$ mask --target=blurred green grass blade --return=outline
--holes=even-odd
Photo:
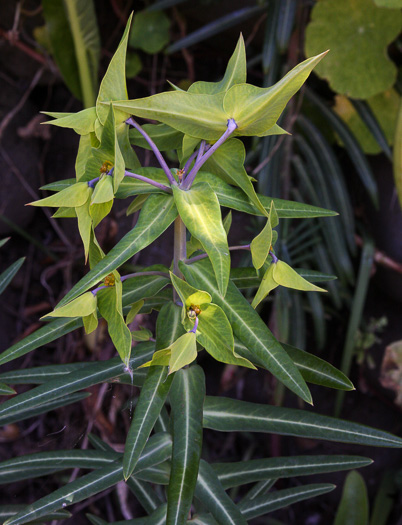
[[[324,348],[326,340],[326,324],[325,313],[322,300],[318,294],[310,293],[306,295],[311,309],[311,313],[313,321],[315,337],[317,350],[320,350]]]
[[[115,485],[123,479],[123,468],[121,464],[112,464],[85,475],[73,481],[31,504],[24,510],[6,521],[4,525],[19,525],[37,519],[41,518],[51,512],[89,498]]]
[[[306,322],[304,309],[303,305],[302,294],[295,292],[291,291],[290,295],[291,301],[290,315],[292,320],[290,327],[290,332],[289,343],[299,348],[304,349],[306,345]]]
[[[335,485],[329,484],[312,484],[288,489],[284,489],[255,498],[255,499],[242,502],[238,505],[243,514],[248,520],[288,506],[297,502],[319,496],[335,489]]]
[[[280,53],[284,53],[288,47],[289,40],[291,35],[294,24],[297,7],[297,0],[280,0],[279,4],[278,23],[276,27],[276,39],[278,47]]]
[[[275,55],[277,55],[276,29],[278,26],[279,2],[269,2],[268,6],[267,17],[265,26],[264,37],[262,52],[262,66],[264,75],[266,75],[271,67],[275,59]]]
[[[173,439],[172,468],[168,491],[168,507],[166,525],[178,525],[184,523],[189,512],[197,479],[202,443],[202,414],[205,391],[205,380],[203,370],[196,365],[188,368],[179,370],[175,374],[170,393],[173,422]]]
[[[205,461],[201,459],[195,492],[195,496],[209,511],[219,523],[223,523],[229,525],[247,525],[247,523],[236,505],[226,493],[218,478],[214,469]]]
[[[252,7],[246,7],[230,13],[205,25],[199,29],[182,38],[166,48],[165,53],[168,55],[203,41],[209,38],[245,21],[246,20],[263,12],[267,8],[264,6],[254,6]]]
[[[313,256],[316,263],[321,272],[329,274],[334,274],[334,269],[329,258],[329,256],[325,248],[322,244],[314,246],[313,252]],[[342,305],[342,300],[339,291],[339,283],[335,281],[329,281],[326,286],[330,294],[331,299],[336,308],[340,309]]]
[[[257,482],[246,494],[242,500],[243,501],[255,499],[255,498],[268,492],[273,486],[277,480],[275,479],[265,479],[267,480]]]
[[[355,336],[361,323],[365,303],[370,279],[373,262],[375,248],[373,240],[366,237],[363,242],[363,249],[361,255],[358,278],[352,305],[345,342],[342,354],[341,369],[345,374],[349,374],[354,353],[355,343]],[[335,415],[339,416],[342,408],[343,400],[343,394],[338,392],[335,405]]]
[[[360,117],[367,127],[382,150],[388,158],[388,159],[392,161],[392,152],[384,133],[378,121],[375,116],[370,107],[365,100],[359,100],[350,98],[350,101]]]
[[[310,89],[306,87],[305,92],[306,98],[312,102],[318,108],[325,118],[333,128],[335,132],[339,135],[358,174],[363,185],[366,189],[374,205],[378,208],[378,191],[376,182],[374,176],[367,159],[354,136],[344,122]]]
[[[8,385],[4,383],[0,383],[0,396],[8,395],[12,395],[16,394],[16,391]]]
[[[339,218],[329,218],[321,222],[321,224],[327,249],[335,266],[340,276],[352,283],[354,282],[354,276],[353,267],[348,252],[345,234]],[[315,152],[305,139],[301,135],[297,135],[294,140],[300,151],[308,164],[308,176],[313,178],[318,197],[324,206],[332,207],[333,203],[330,190],[328,184],[323,168]]]
[[[128,487],[134,495],[146,512],[149,514],[153,513],[162,503],[162,501],[156,492],[151,485],[147,482],[139,479],[132,476],[126,482]]]
[[[319,160],[325,174],[326,174],[326,181],[332,197],[332,207],[339,212],[341,222],[344,227],[344,233],[348,242],[349,248],[353,254],[356,249],[354,238],[355,223],[354,218],[354,214],[351,203],[349,193],[346,186],[343,173],[337,157],[332,148],[324,136],[314,124],[308,119],[302,115],[299,115],[297,121],[298,124],[307,136],[310,143]]]
[[[334,525],[367,525],[369,518],[369,504],[367,490],[363,477],[354,470],[347,475],[344,486],[341,499],[334,522]]]
[[[371,459],[358,456],[330,455],[318,455],[316,456],[302,456],[280,457],[264,458],[246,461],[229,463],[214,463],[212,466],[222,485],[225,490],[232,487],[249,483],[260,481],[298,476],[313,475],[320,473],[327,473],[352,469],[363,467],[372,463]]]
[[[370,519],[370,525],[387,525],[390,514],[391,514],[398,491],[395,481],[395,472],[390,470],[386,471],[376,492]]]
[[[156,420],[166,400],[171,385],[172,377],[167,377],[168,372],[167,367],[163,367],[155,366],[150,368],[143,386],[135,409],[134,414],[126,440],[123,460],[124,474],[125,480],[129,477],[133,471],[150,435]]]
[[[0,275],[0,294],[3,293],[3,292],[8,285],[19,270],[24,262],[26,257],[22,257],[16,261],[11,265],[3,272]]]
[[[6,244],[10,239],[12,237],[7,237],[0,240],[0,248]]]
[[[319,415],[309,411],[258,404],[225,398],[207,396],[204,405],[204,427],[225,432],[264,432],[343,442],[397,448],[402,448],[402,439],[389,433],[355,423],[330,417]]]
[[[121,360],[108,360],[110,361],[95,362],[90,366],[84,367],[83,369],[72,372],[64,377],[54,379],[29,391],[23,393],[3,403],[0,407],[0,424],[6,424],[12,420],[17,421],[20,414],[25,414],[28,410],[38,408],[45,403],[52,402],[63,396],[67,396],[78,391],[119,376],[125,373],[125,367]],[[154,343],[144,343],[141,345],[142,353],[130,359],[130,368],[136,368],[148,360],[154,349]]]

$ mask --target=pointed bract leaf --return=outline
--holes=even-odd
[[[50,313],[44,317],[83,317],[91,315],[94,312],[96,312],[97,304],[97,297],[91,292],[87,292],[82,295],[64,306],[60,308],[57,308]]]
[[[272,240],[272,228],[270,219],[268,218],[264,227],[260,233],[251,241],[250,247],[252,258],[253,265],[256,269],[260,269],[263,265],[268,257],[271,246]]]
[[[278,284],[273,277],[274,264],[270,264],[265,273],[251,305],[255,309],[261,301],[273,290],[277,288]]]
[[[170,350],[171,354],[169,362],[169,375],[179,370],[185,366],[191,363],[195,360],[197,356],[196,337],[195,333],[190,332],[183,335],[178,339],[170,346]]]
[[[95,107],[91,107],[76,113],[62,115],[58,118],[55,113],[46,112],[42,111],[43,114],[50,116],[55,117],[55,120],[49,121],[43,123],[65,128],[72,128],[77,134],[82,135],[88,135],[89,133],[94,131],[94,124],[97,117]]]
[[[309,282],[302,277],[286,263],[283,261],[278,260],[278,262],[273,264],[273,278],[275,282],[279,285],[294,289],[305,291],[314,291],[325,292],[327,291]]]
[[[77,182],[76,184],[72,185],[57,193],[46,198],[29,203],[29,205],[36,206],[61,207],[79,207],[86,203],[88,197],[92,194],[92,190],[86,182]]]

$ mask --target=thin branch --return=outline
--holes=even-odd
[[[141,126],[131,117],[125,121],[126,123],[132,126],[139,131],[142,136],[143,136],[150,146],[156,157],[159,163],[166,175],[168,179],[171,184],[177,184],[172,174],[171,173],[169,168],[161,153],[154,142]]]
[[[185,265],[186,264],[191,264],[199,260],[201,260],[209,256],[205,253],[206,254],[201,254],[192,258],[184,260]],[[247,245],[241,245],[233,246],[229,247],[229,251],[244,250],[250,250],[250,246],[249,244]]]
[[[133,178],[147,183],[162,190],[163,191],[171,194],[173,190],[169,187],[161,183],[159,183],[148,178],[144,176],[126,171],[125,172],[125,176]]]

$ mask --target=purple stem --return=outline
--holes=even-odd
[[[141,126],[140,126],[132,117],[126,120],[127,124],[131,125],[140,132],[141,135],[143,136],[150,146],[156,157],[159,163],[166,175],[170,183],[175,185],[177,184],[173,176],[170,171],[168,166],[161,153],[154,142]]]
[[[237,127],[235,120],[231,118],[232,119],[228,119],[227,125],[227,129],[214,145],[210,148],[208,150],[202,157],[197,160],[192,169],[184,181],[183,181],[181,186],[183,190],[188,190],[191,186],[198,172],[202,166],[212,155],[226,140],[235,130]]]
[[[186,163],[183,169],[183,175],[185,176],[193,161],[197,156],[199,152],[199,150],[196,150],[189,158]]]
[[[140,180],[156,187],[168,193],[172,193],[172,189],[169,187],[161,183],[154,181],[153,180],[141,175],[132,173],[128,171],[125,171],[125,176]]]
[[[187,333],[196,333],[196,332],[198,325],[199,320],[197,316],[195,319],[194,327]]]
[[[271,249],[269,252],[269,254],[272,258],[272,261],[275,265],[278,261],[278,258],[276,256]]]
[[[190,264],[207,257],[209,255],[205,254],[200,254],[200,255],[193,257],[184,261],[185,264]],[[250,245],[237,245],[239,246],[235,246],[229,247],[229,251],[242,250],[248,250],[250,249]]]

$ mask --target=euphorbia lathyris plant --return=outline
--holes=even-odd
[[[76,217],[90,270],[46,318],[58,318],[1,354],[0,363],[8,362],[83,325],[88,334],[96,329],[99,316],[105,318],[111,338],[120,357],[107,361],[61,365],[57,369],[45,367],[0,374],[0,381],[13,384],[28,383],[40,385],[0,405],[0,423],[15,422],[76,401],[88,395],[81,390],[101,382],[120,381],[142,386],[122,455],[92,435],[93,450],[45,452],[8,460],[0,464],[0,482],[16,481],[73,467],[93,470],[9,517],[7,525],[50,519],[51,514],[113,486],[123,479],[150,517],[131,523],[204,524],[241,524],[257,516],[333,489],[330,484],[308,484],[269,492],[275,479],[355,468],[370,464],[370,459],[354,456],[312,456],[257,459],[238,463],[212,464],[201,458],[203,427],[223,431],[256,431],[400,448],[402,440],[384,432],[305,411],[205,396],[204,372],[195,362],[203,348],[216,360],[233,365],[266,369],[303,400],[312,403],[306,381],[332,388],[353,389],[351,382],[334,367],[312,355],[278,342],[254,308],[276,287],[283,286],[306,291],[325,291],[311,282],[325,281],[325,276],[309,271],[296,271],[275,256],[278,220],[335,215],[329,210],[258,195],[244,167],[245,149],[239,137],[287,133],[276,124],[289,99],[295,94],[325,53],[301,63],[271,88],[260,88],[246,83],[245,45],[241,36],[221,82],[195,82],[186,92],[179,89],[140,99],[128,100],[124,73],[129,24],[101,84],[96,106],[73,115],[54,113],[51,124],[74,129],[81,136],[76,165],[76,179],[55,182],[44,188],[57,192],[31,205],[57,207],[54,217]],[[106,255],[96,239],[96,227],[110,212],[115,198],[135,197],[127,212],[141,210],[135,227]],[[122,276],[118,269],[134,255],[152,243],[174,222],[173,260],[170,269],[160,265]],[[248,245],[228,246],[231,213],[222,219],[222,207],[266,218],[265,227]],[[131,332],[129,326],[138,313],[148,313],[153,309],[159,310],[155,338],[146,330]],[[153,150],[161,168],[141,167],[132,145]],[[230,252],[236,249],[250,250],[253,268],[231,268]],[[253,482],[257,485],[240,501],[232,501],[225,489]],[[161,151],[176,149],[180,164],[178,168],[168,168]],[[257,287],[251,305],[239,289]],[[159,124],[138,124],[136,117],[157,120]],[[153,484],[167,485],[166,493],[154,491]],[[105,523],[102,519],[91,515],[92,523]]]

